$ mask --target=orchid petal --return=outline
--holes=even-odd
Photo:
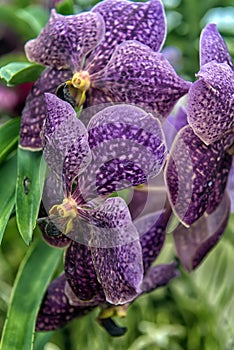
[[[92,238],[89,243],[91,247],[91,253],[98,280],[101,284],[106,296],[106,300],[113,304],[123,304],[132,300],[136,297],[139,292],[139,286],[142,281],[143,275],[142,252],[138,233],[135,227],[132,223],[129,211],[124,201],[118,197],[107,199],[103,205],[92,214],[93,222]]]
[[[145,3],[136,3],[124,0],[106,0],[95,6],[92,11],[100,14],[104,19],[106,26],[106,33],[104,39],[92,53],[87,62],[90,63],[89,70],[92,73],[104,68],[111,56],[115,47],[122,42],[128,40],[136,40],[145,44],[155,51],[159,51],[164,43],[166,32],[166,23],[164,9],[161,1],[157,0],[152,0]]]
[[[166,153],[164,137],[159,121],[138,107],[127,105],[115,105],[102,110],[93,117],[88,125],[89,143],[92,153],[93,160],[86,170],[80,177],[77,185],[82,192],[83,197],[87,201],[98,196],[100,194],[105,195],[129,187],[139,185],[160,172],[164,164]]]
[[[68,103],[61,100],[54,95],[50,94],[46,94],[47,118],[43,129],[42,136],[43,136],[44,156],[51,170],[58,175],[58,178],[63,178],[65,183],[67,194],[71,193],[73,180],[85,169],[91,160],[91,156],[88,141],[88,135],[86,129],[80,120],[76,119],[76,114],[73,108]]]
[[[160,287],[167,285],[171,280],[172,279],[179,276],[179,272],[177,269],[176,263],[174,262],[170,264],[159,265],[151,267],[147,272],[143,280],[141,287],[142,293],[147,293]]]
[[[231,169],[232,161],[232,156],[226,153],[220,162],[216,176],[214,185],[213,190],[210,196],[209,201],[209,205],[206,210],[207,213],[210,214],[217,208],[223,197],[226,188],[230,170]]]
[[[230,168],[230,159],[224,162],[223,158],[225,154],[223,147],[224,142],[221,140],[207,147],[193,132],[189,126],[185,126],[178,134],[172,147],[170,156],[165,169],[165,180],[167,185],[169,196],[173,211],[177,215],[181,222],[188,226],[200,218],[210,205],[210,201],[213,195],[213,191],[217,191],[215,197],[221,200],[223,191],[225,187],[227,179],[227,175]],[[225,178],[216,175],[225,173]],[[225,171],[221,168],[225,165],[226,167]],[[219,204],[216,201],[216,206]]]
[[[65,293],[66,278],[63,274],[57,278],[50,284],[48,289],[44,297],[38,316],[36,324],[36,331],[45,331],[54,330],[63,327],[69,321],[74,318],[83,316],[93,308],[89,307],[75,307],[70,305],[69,300]]]
[[[67,280],[75,295],[77,297],[82,300],[90,300],[103,289],[97,279],[96,273],[93,265],[91,253],[90,248],[82,244],[73,241],[69,247],[66,253],[65,258],[65,273]]]
[[[229,132],[234,130],[234,71],[225,63],[220,63],[212,62],[203,66],[198,74],[199,80],[192,84],[188,96],[188,122],[198,136],[207,144],[212,143],[220,139]]]
[[[225,195],[222,201],[219,205],[217,209],[210,215],[205,214],[188,228],[181,225],[176,228],[173,234],[177,253],[184,267],[189,271],[195,269],[201,262],[208,253],[215,245],[218,241],[223,233],[226,227],[229,215],[230,209],[230,201],[227,195]]]
[[[20,132],[20,147],[25,149],[34,150],[39,150],[42,148],[42,144],[40,134],[42,127],[44,121],[46,117],[46,109],[44,93],[46,92],[55,93],[58,85],[70,78],[71,74],[71,70],[58,70],[54,68],[47,68],[41,75],[37,81],[34,84],[27,98],[25,107],[22,113],[21,127]]]
[[[58,14],[53,8],[49,21],[37,38],[26,43],[25,48],[26,55],[30,61],[36,62],[46,66],[56,67],[57,69],[66,68],[64,69],[70,68],[73,72],[78,71],[82,68],[82,62],[86,55],[97,46],[104,36],[105,30],[105,25],[102,17],[97,13],[88,12],[76,15],[65,16]]]
[[[91,80],[94,88],[104,91],[107,96],[109,94],[114,97],[114,102],[123,102],[137,105],[140,107],[144,107],[158,115],[164,117],[168,115],[179,98],[186,94],[191,84],[185,81],[177,75],[173,68],[162,54],[156,53],[147,46],[135,41],[127,41],[117,46],[110,60],[104,69],[92,75]]]
[[[153,213],[149,214],[138,219],[134,221],[134,223],[140,236],[140,244],[141,242],[143,260],[144,268],[145,273],[156,259],[159,254],[160,253],[164,243],[166,234],[166,227],[171,213],[170,209],[169,211],[162,210],[161,212]]]
[[[201,34],[200,41],[200,66],[202,66],[212,61],[216,61],[218,63],[222,63],[226,62],[230,67],[233,67],[232,60],[224,40],[218,31],[216,26],[214,23],[210,23],[203,29]]]

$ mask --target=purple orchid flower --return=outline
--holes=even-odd
[[[232,60],[225,43],[214,24],[208,24],[202,32],[200,42],[200,71],[197,75],[199,78],[190,88],[188,99],[188,122],[195,132],[206,144],[210,144],[223,138],[231,133],[234,133],[234,74]],[[204,109],[206,112],[204,115]]]
[[[165,16],[161,0],[152,0],[145,3],[137,3],[124,0],[104,0],[89,12],[76,15],[64,16],[57,14],[53,9],[48,23],[37,38],[28,42],[25,47],[26,54],[30,61],[36,62],[48,67],[37,81],[28,97],[22,117],[20,144],[22,148],[37,150],[42,148],[40,133],[45,116],[45,109],[44,92],[57,92],[58,96],[69,101],[75,106],[89,106],[102,103],[117,102],[131,103],[154,111],[156,115],[166,116],[180,97],[187,93],[190,84],[179,77],[163,55],[158,53],[164,41],[166,32]]]
[[[43,300],[38,316],[36,326],[36,330],[41,331],[47,331],[61,328],[74,318],[81,317],[89,312],[97,306],[101,307],[101,311],[98,318],[99,323],[113,336],[121,335],[125,332],[126,328],[120,328],[112,321],[113,316],[125,317],[129,302],[119,305],[114,305],[107,302],[104,288],[100,281],[93,263],[91,248],[71,240],[65,256],[65,272],[53,281],[49,286]],[[175,262],[168,264],[164,264],[151,266],[159,254],[164,243],[166,227],[171,213],[171,209],[168,205],[166,208],[157,213],[151,213],[136,220],[134,224],[140,235],[140,243],[142,251],[142,260],[144,269],[142,282],[138,293],[131,302],[143,294],[151,291],[159,287],[166,285],[179,274]],[[54,237],[53,243],[50,236],[45,236],[48,241],[56,246],[60,246],[59,238]],[[129,268],[130,261],[124,259],[124,265],[122,265],[122,273]],[[108,271],[102,271],[108,281]],[[128,243],[125,247],[125,251],[131,248]],[[109,255],[108,251],[103,248],[104,252]],[[113,274],[113,281],[115,281],[115,275]]]
[[[210,24],[202,31],[200,43],[200,60],[201,68],[196,82],[192,84],[188,94],[188,104],[187,109],[189,125],[182,128],[176,136],[165,171],[165,178],[167,185],[170,202],[173,210],[181,223],[173,233],[178,254],[187,271],[193,269],[199,264],[210,249],[217,243],[225,229],[228,220],[230,209],[230,201],[225,191],[229,174],[232,164],[234,137],[233,103],[234,99],[234,74],[231,59],[225,44],[214,24]]]
[[[118,105],[105,108],[90,119],[87,130],[80,120],[76,118],[76,114],[71,105],[52,94],[46,94],[47,116],[42,133],[44,156],[51,171],[44,189],[43,203],[49,214],[49,218],[58,230],[73,240],[89,247],[96,274],[105,294],[106,301],[113,304],[123,304],[132,300],[138,295],[143,276],[142,250],[139,236],[139,232],[133,224],[129,210],[124,200],[119,197],[108,197],[114,192],[143,183],[149,178],[153,177],[161,171],[165,161],[166,153],[166,148],[161,126],[159,121],[146,112],[137,107],[129,105]]]

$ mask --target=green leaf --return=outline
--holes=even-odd
[[[19,17],[18,14],[18,8],[15,6],[4,4],[5,5],[0,5],[0,23],[4,23],[9,27],[12,29],[21,36],[25,41],[35,37],[37,34],[31,26],[25,19]]]
[[[0,79],[2,79],[8,86],[17,85],[21,84],[22,83],[35,81],[37,79],[44,69],[44,67],[40,65],[26,62],[14,62],[8,64],[0,69]]]
[[[1,347],[0,350],[32,350],[33,348],[34,329],[37,315],[41,301],[47,286],[64,250],[52,248],[39,239],[28,251],[19,269],[14,285],[11,297],[11,300],[6,321],[4,325]]]
[[[71,0],[65,0],[61,2],[59,2],[56,6],[56,11],[61,14],[66,15],[74,14],[74,8],[73,1]]]
[[[35,334],[35,338],[34,343],[33,350],[41,350],[45,348],[46,343],[48,343],[54,332],[52,331],[50,332],[38,332]]]
[[[5,160],[8,154],[16,148],[19,136],[20,122],[20,118],[15,118],[3,124],[0,128],[0,163],[4,160]]]
[[[49,16],[49,12],[45,11],[46,10],[42,7],[37,5],[31,5],[25,8],[21,8],[17,10],[17,17],[21,20],[29,25],[34,33],[35,33],[35,38],[39,34],[41,30],[45,25],[48,20]]]
[[[46,169],[45,162],[43,162],[41,156],[41,152],[33,152],[18,148],[18,172],[16,188],[16,217],[19,230],[20,234],[25,241],[28,245],[32,237],[33,231],[35,227],[39,209],[44,181]]]
[[[0,206],[1,210],[0,223],[0,242],[1,242],[4,232],[12,211],[15,203],[15,189],[17,170],[17,168],[16,155],[9,160],[1,165],[0,170],[1,185],[0,190]]]

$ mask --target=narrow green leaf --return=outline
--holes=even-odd
[[[23,150],[19,148],[18,151],[18,172],[16,188],[16,217],[19,230],[20,234],[25,241],[28,245],[32,237],[34,227],[35,228],[41,199],[44,180],[46,168],[44,164],[41,159],[41,152],[34,152]]]
[[[4,160],[5,160],[8,154],[16,148],[19,136],[20,122],[20,118],[15,118],[3,124],[0,128],[0,163]]]
[[[0,219],[0,244],[7,224],[14,206],[15,202],[15,188],[17,172],[17,162],[16,155],[9,160],[1,165],[0,170],[1,185],[0,188],[0,206],[1,210]]]
[[[44,67],[40,65],[26,62],[13,62],[8,64],[0,69],[0,79],[2,79],[8,86],[17,85],[21,84],[22,83],[35,81],[39,76],[44,69]]]
[[[1,346],[0,350],[32,350],[33,348],[34,331],[36,319],[40,304],[46,288],[55,270],[63,251],[60,249],[56,249],[49,246],[39,239],[28,251],[20,267],[16,278],[11,297],[11,300],[6,321],[4,326]]]

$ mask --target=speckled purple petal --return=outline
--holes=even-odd
[[[98,281],[96,273],[93,265],[91,253],[89,247],[78,243],[73,241],[69,247],[66,253],[65,258],[65,274],[68,282],[74,293],[79,299],[83,300],[87,300],[91,299],[103,289]]]
[[[207,146],[195,135],[190,127],[186,125],[178,134],[173,144],[170,156],[165,169],[165,180],[168,188],[169,198],[174,212],[183,223],[188,226],[200,218],[209,206],[211,198],[218,198],[221,200],[223,191],[227,180],[227,176],[230,166],[230,161],[223,160],[225,156],[224,146],[224,141],[221,140],[209,146]],[[222,172],[225,177],[220,176]],[[225,165],[226,169],[221,168]],[[218,192],[213,194],[214,190]],[[216,201],[216,206],[219,204]],[[220,181],[219,183],[215,181]]]
[[[82,118],[82,114],[85,114],[85,118],[87,122],[87,126],[90,120],[94,114],[95,114],[100,110],[104,108],[114,104],[113,101],[115,100],[114,96],[110,93],[106,94],[101,90],[100,90],[90,87],[90,88],[86,93],[86,100],[84,104],[84,108],[81,114],[81,120],[83,120]],[[93,113],[91,114],[90,115],[92,109]],[[89,118],[88,120],[88,116],[89,114]]]
[[[224,40],[218,31],[216,26],[214,23],[210,23],[203,29],[201,34],[200,41],[200,66],[204,66],[203,65],[214,60],[218,63],[223,63],[225,62],[231,66],[229,67],[233,67],[232,60]]]
[[[102,286],[108,302],[115,305],[124,304],[131,301],[136,298],[140,291],[139,287],[142,281],[143,273],[142,260],[139,241],[135,241],[123,246],[112,248],[92,248],[92,255],[98,278]]]
[[[120,197],[108,198],[103,205],[93,215],[93,228],[90,242],[92,258],[98,280],[101,284],[106,296],[106,300],[113,304],[123,304],[132,300],[136,297],[139,292],[139,286],[142,281],[143,275],[143,271],[142,252],[138,233],[135,227],[132,223],[129,211],[124,201]]]
[[[174,262],[170,264],[159,265],[151,267],[147,272],[143,280],[141,287],[142,293],[147,293],[155,289],[166,285],[174,278],[180,275],[178,270],[175,262]]]
[[[91,208],[87,209],[89,216],[89,233],[89,245],[95,247],[102,248],[106,248],[126,245],[131,242],[139,240],[139,235],[135,227],[132,222],[129,210],[126,203],[122,198],[118,197],[110,197],[105,200],[104,203],[97,205],[93,205],[93,209],[91,206],[92,202],[89,202],[90,207]]]
[[[179,98],[186,94],[191,84],[185,81],[177,75],[172,67],[162,54],[156,53],[147,46],[135,41],[127,41],[117,46],[110,60],[104,69],[91,76],[93,87],[103,91],[106,95],[110,94],[114,98],[114,102],[124,102],[138,105],[140,107],[144,107],[158,115],[164,117],[168,115]]]
[[[199,80],[192,84],[188,96],[188,104],[187,108],[188,112],[188,122],[198,136],[207,144],[212,143],[222,138],[224,134],[234,130],[234,72],[231,67],[224,63],[211,62],[203,66],[198,74]]]
[[[46,92],[56,93],[55,92],[58,86],[58,85],[70,78],[72,74],[70,70],[58,70],[54,68],[47,68],[41,75],[37,81],[34,84],[27,98],[25,107],[22,113],[21,125],[20,132],[20,147],[25,149],[34,150],[38,150],[42,148],[42,144],[40,134],[42,127],[44,121],[46,117],[46,108],[44,94]]]
[[[171,211],[168,207],[168,210],[163,210],[160,212],[152,213],[142,217],[134,221],[134,223],[139,233],[140,237],[140,241],[142,249],[143,262],[144,266],[144,274],[148,270],[151,265],[156,259],[160,252],[163,246],[165,239],[166,232],[166,228],[171,212]]]
[[[105,67],[117,45],[126,40],[136,40],[147,45],[155,51],[159,51],[163,44],[165,39],[166,31],[165,15],[162,3],[158,0],[152,0],[145,3],[136,2],[132,2],[124,0],[106,0],[101,2],[93,8],[93,12],[101,14],[104,19],[106,28],[106,33],[104,39],[92,53],[87,62],[92,62],[89,71],[92,73],[97,71]]]
[[[92,308],[87,306],[83,307],[75,307],[69,304],[69,300],[65,293],[65,289],[66,281],[65,275],[63,274],[54,280],[50,285],[45,295],[40,308],[37,319],[36,324],[36,331],[48,331],[58,329],[66,325],[66,323],[74,318],[82,316],[89,312]]]
[[[90,149],[88,143],[88,135],[86,129],[80,120],[76,118],[75,110],[66,102],[51,94],[46,94],[46,99],[47,115],[45,124],[43,128],[42,136],[43,144],[43,154],[51,170],[58,175],[58,178],[63,178],[66,186],[67,196],[71,191],[73,180],[85,169],[91,160]]]
[[[86,201],[96,197],[101,194],[104,195],[129,187],[139,185],[160,172],[164,164],[166,153],[164,137],[159,121],[138,107],[127,105],[116,105],[107,108],[96,114],[91,120],[88,126],[89,138],[89,144],[92,152],[93,160],[79,179],[78,184],[80,190],[82,190],[82,194]]]
[[[105,25],[102,17],[97,13],[88,12],[76,15],[65,16],[58,14],[53,8],[49,21],[37,38],[26,43],[25,47],[25,51],[28,59],[46,66],[56,67],[57,69],[66,68],[70,68],[73,72],[81,70],[82,65],[82,61],[87,54],[96,47],[103,37],[105,32]]]
[[[209,252],[217,243],[224,231],[227,224],[228,219],[230,210],[230,201],[227,195],[225,195],[222,201],[216,210],[210,215],[205,214],[189,228],[185,228],[185,227],[181,225],[177,227],[173,234],[177,253],[184,267],[189,271],[193,270],[201,263],[204,258]]]
[[[230,170],[231,169],[232,161],[232,156],[226,153],[221,160],[219,165],[214,184],[213,190],[210,196],[209,200],[209,204],[206,210],[207,213],[210,214],[217,208],[223,197],[226,188]]]

